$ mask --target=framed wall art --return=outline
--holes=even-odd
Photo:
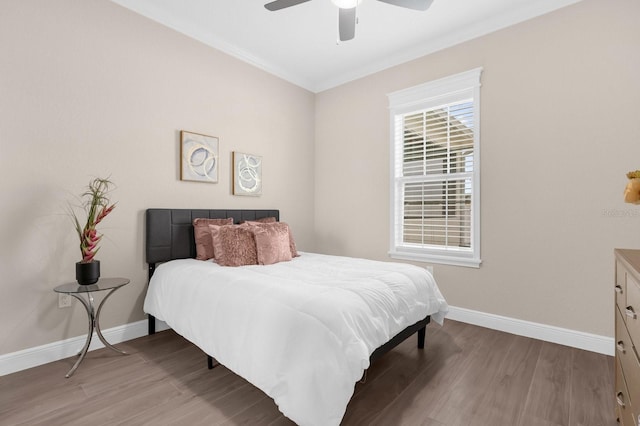
[[[181,163],[181,170],[180,179],[186,181],[194,181],[214,183],[218,183],[219,163],[219,139],[215,137],[181,130],[180,135]]]
[[[258,196],[262,194],[262,157],[254,155],[236,152],[233,152],[233,194],[237,195]]]

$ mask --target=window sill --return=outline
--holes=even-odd
[[[439,255],[423,253],[412,253],[397,251],[389,251],[388,255],[393,259],[406,260],[438,264],[468,267],[475,268],[479,268],[482,262],[480,258],[467,258],[452,256]]]

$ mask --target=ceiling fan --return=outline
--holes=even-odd
[[[345,41],[353,39],[355,35],[356,17],[356,7],[360,4],[362,0],[331,0],[339,9],[339,17],[338,21],[339,31],[339,37],[340,41]],[[429,8],[434,0],[377,0],[382,2],[401,7],[415,10],[424,11]],[[265,8],[270,11],[276,11],[310,1],[311,0],[276,0],[269,3],[265,4]]]

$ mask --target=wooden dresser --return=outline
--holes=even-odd
[[[616,343],[615,360],[615,372],[616,414],[621,425],[628,426],[640,426],[640,359],[638,354],[640,350],[640,250],[615,249],[615,293],[616,297],[615,322],[615,339]]]

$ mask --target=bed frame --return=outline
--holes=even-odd
[[[233,218],[236,224],[248,220],[255,220],[266,217],[274,217],[279,221],[279,210],[240,210],[218,209],[211,210],[195,209],[173,209],[154,208],[146,210],[146,233],[145,240],[146,260],[148,264],[148,275],[151,280],[157,264],[175,259],[196,258],[196,252],[193,227],[192,223],[195,218]],[[426,327],[430,320],[430,315],[398,333],[388,342],[375,350],[370,357],[370,362],[373,362],[415,333],[418,335],[418,348],[424,348]],[[154,334],[156,329],[155,319],[152,315],[148,315],[148,334]],[[213,369],[213,358],[208,355],[208,367]]]

